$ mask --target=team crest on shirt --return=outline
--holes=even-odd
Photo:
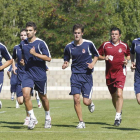
[[[118,51],[120,54],[122,51],[121,47]]]
[[[82,53],[85,53],[85,49],[82,49]]]

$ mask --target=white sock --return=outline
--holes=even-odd
[[[11,96],[14,97],[14,91],[12,94],[11,92]]]
[[[36,92],[36,99],[40,99],[37,91]]]
[[[19,106],[19,104],[17,100],[16,101],[16,105]]]
[[[115,120],[116,120],[120,119],[121,115],[121,113],[116,112]]]
[[[40,105],[41,103],[40,104],[40,99],[37,99],[37,104]]]
[[[29,111],[27,111],[30,117],[31,118],[36,119],[35,115],[34,114],[33,109]]]
[[[50,115],[50,111],[45,111],[45,119],[51,119]]]

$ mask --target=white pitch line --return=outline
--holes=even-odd
[[[7,111],[1,111],[0,113],[5,113]]]
[[[82,132],[86,133],[84,132],[90,133],[120,133],[119,129],[117,132],[115,131],[39,131],[29,130],[27,131],[0,131],[0,133],[41,133],[39,132],[43,133],[41,132],[48,133],[80,133],[78,132],[84,133]],[[139,134],[140,131],[136,130],[133,130],[134,131],[132,132],[132,130],[128,130],[126,131],[121,131],[121,133],[126,133],[131,132],[134,133],[135,131],[135,133],[138,132]]]

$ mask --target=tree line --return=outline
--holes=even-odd
[[[47,44],[50,50],[51,54],[53,58],[62,58],[63,56],[64,49],[67,44],[73,40],[72,28],[75,23],[80,23],[84,25],[85,29],[84,33],[83,38],[93,41],[97,48],[105,41],[110,40],[110,27],[116,26],[122,30],[122,35],[121,40],[125,42],[130,46],[133,39],[139,37],[140,29],[140,1],[138,0],[78,0],[40,0],[42,1],[34,0],[1,0],[0,3],[0,41],[6,45],[11,54],[14,46],[20,43],[19,35],[20,29],[25,28],[26,22],[30,21],[34,21],[37,25],[37,37],[43,39]]]

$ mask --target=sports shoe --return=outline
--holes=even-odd
[[[114,126],[119,126],[121,122],[121,119],[117,119],[116,121],[115,119]]]
[[[16,108],[20,108],[20,107],[17,103]]]
[[[2,107],[2,102],[0,100],[0,110]]]
[[[79,123],[76,128],[79,129],[85,128],[85,123],[83,122],[79,122]]]
[[[42,104],[40,104],[39,103],[38,108],[41,108],[42,106]]]
[[[51,119],[45,119],[45,123],[44,128],[51,128]]]
[[[122,121],[122,112],[121,110],[120,121],[121,123]]]
[[[25,117],[25,121],[23,125],[28,126],[29,124],[30,119],[26,118]]]
[[[92,113],[93,113],[95,109],[95,104],[94,106],[93,101],[88,107],[89,111]]]
[[[28,126],[28,129],[33,129],[38,122],[37,119],[30,118]]]

